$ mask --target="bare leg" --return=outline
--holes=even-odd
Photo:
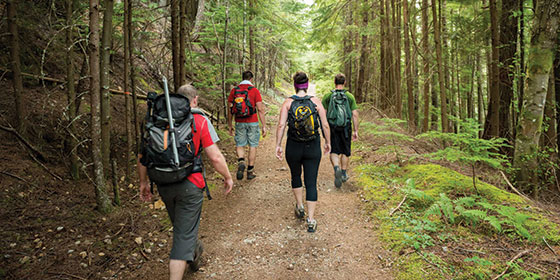
[[[341,158],[341,168],[342,170],[346,170],[348,169],[349,161],[349,157],[347,157],[347,156],[343,154]]]
[[[236,146],[236,150],[237,152],[238,158],[244,158],[245,154],[245,147],[243,146]]]
[[[333,166],[333,167],[335,166],[339,166],[339,161],[340,155],[338,154],[331,153],[330,155],[330,159]]]
[[[303,206],[303,187],[298,187],[300,188],[292,188],[294,195],[294,196],[296,200],[297,206]]]
[[[184,277],[183,276],[186,266],[186,261],[182,260],[179,260],[171,259],[169,265],[170,276],[169,280],[180,280]]]
[[[257,151],[257,147],[249,147],[249,151],[248,164],[250,166],[254,166],[254,165],[256,158]]]
[[[316,206],[317,202],[315,201],[307,201],[308,212],[308,216],[310,220],[314,220],[314,213]]]

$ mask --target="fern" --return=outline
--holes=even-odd
[[[476,201],[476,198],[468,196],[467,197],[463,197],[456,199],[453,201],[455,205],[460,206],[469,207],[469,208],[474,206]]]
[[[502,232],[502,229],[501,224],[504,222],[500,220],[495,216],[491,215],[484,218],[484,220],[488,222],[498,233]]]
[[[487,212],[482,210],[475,209],[471,209],[469,210],[465,210],[462,214],[463,217],[469,222],[473,225],[476,225],[479,221],[484,220],[487,216]]]
[[[440,199],[438,202],[445,217],[453,224],[455,223],[455,218],[453,210],[453,205],[451,201],[445,194],[446,193],[441,193],[440,195]]]

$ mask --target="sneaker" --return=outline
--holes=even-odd
[[[316,220],[313,220],[307,219],[307,222],[308,226],[307,231],[311,233],[315,232],[317,227],[317,223]]]
[[[191,272],[195,272],[199,270],[200,266],[200,262],[201,256],[203,252],[203,246],[201,241],[199,240],[197,240],[194,254],[194,258],[192,262],[189,262],[189,268]]]
[[[303,206],[300,207],[296,206],[295,209],[295,214],[297,218],[302,219],[303,219],[305,215],[305,211]]]
[[[247,180],[251,180],[255,178],[256,178],[256,176],[254,172],[254,170],[250,170],[250,172],[248,169],[247,174]]]
[[[341,178],[343,183],[347,182],[349,179],[349,177],[347,173],[343,173]]]
[[[337,168],[335,171],[335,178],[334,183],[336,188],[340,188],[342,184],[342,172],[340,168]]]
[[[245,166],[244,162],[239,162],[238,165],[237,173],[236,176],[237,180],[241,180],[243,179],[244,169],[245,171]]]

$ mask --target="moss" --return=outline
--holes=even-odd
[[[472,178],[461,174],[457,172],[439,165],[430,164],[424,165],[409,165],[404,168],[407,177],[415,180],[417,188],[425,191],[429,195],[433,197],[438,197],[440,193],[445,193],[451,196],[468,196],[476,194],[472,184]],[[522,198],[514,194],[507,192],[489,184],[478,181],[477,186],[480,196],[486,198],[489,202],[501,204],[503,203],[510,204],[519,204],[523,202]]]
[[[396,279],[408,280],[417,279],[426,279],[430,280],[443,279],[447,279],[440,272],[427,264],[419,255],[415,254],[411,254],[407,256],[400,259],[397,263],[396,275]]]

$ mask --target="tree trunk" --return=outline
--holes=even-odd
[[[556,49],[554,64],[554,72],[555,80],[554,78],[555,89],[556,111],[556,116],[557,126],[556,128],[557,134],[556,138],[557,142],[557,146],[560,150],[560,53],[559,49]],[[560,29],[559,31],[559,36],[558,38],[557,45],[560,45]]]
[[[395,50],[394,57],[394,79],[395,99],[395,110],[396,118],[402,119],[402,106],[401,65],[401,16],[400,1],[392,0],[393,20],[393,32],[392,32],[394,43]]]
[[[414,129],[415,127],[414,95],[413,92],[413,85],[412,64],[410,52],[410,46],[409,27],[408,2],[407,0],[403,0],[403,16],[404,34],[405,70],[407,90],[407,99],[408,123],[409,129]]]
[[[83,95],[85,95],[85,92],[89,90],[86,86],[86,82],[87,82],[86,76],[88,75],[88,56],[89,54],[87,50],[83,55],[83,57],[79,75],[79,80],[76,88],[77,94],[77,96],[75,100],[75,115],[79,115],[80,108],[81,106],[81,102],[83,98]]]
[[[558,24],[560,13],[560,0],[551,0],[544,4],[544,1],[537,4],[535,15],[535,25],[533,29],[527,67],[526,89],[523,108],[521,112],[518,131],[515,143],[514,166],[518,171],[518,183],[526,190],[531,190],[536,197],[538,189],[538,176],[537,172],[539,168],[536,155],[539,147],[538,142],[540,137],[549,78],[550,73],[554,59],[556,49]]]
[[[129,40],[128,38],[129,48],[128,46],[129,51],[130,77],[130,88],[132,96],[132,110],[134,126],[134,130],[135,142],[134,141],[135,149],[135,156],[140,150],[139,146],[140,142],[140,130],[138,118],[138,104],[136,92],[135,87],[135,75],[134,54],[133,56],[134,50],[133,32],[134,28],[132,18],[133,11],[132,6],[132,0],[128,0],[128,12],[127,14],[129,26],[128,24],[129,31],[128,32]]]
[[[365,85],[365,75],[366,69],[365,65],[368,58],[369,51],[368,44],[368,38],[366,34],[362,32],[361,40],[360,61],[359,61],[357,85],[355,93],[356,102],[360,103],[364,101]],[[362,28],[367,29],[368,25],[368,19],[369,9],[362,7]],[[366,0],[363,5],[367,5],[368,3]]]
[[[91,132],[91,149],[93,161],[93,165],[97,210],[103,213],[107,213],[111,211],[111,202],[107,194],[102,158],[101,157],[100,133],[101,129],[100,124],[100,94],[100,76],[99,31],[99,0],[90,0],[89,5],[89,26],[90,32],[89,36],[90,72],[91,124],[90,122]]]
[[[11,59],[11,65],[13,77],[13,84],[15,105],[16,121],[16,127],[19,132],[23,133],[26,127],[25,120],[25,116],[26,114],[22,96],[23,92],[23,84],[21,72],[20,52],[19,41],[19,36],[17,18],[17,5],[19,1],[15,0],[10,0],[7,2],[8,18],[8,27],[11,39],[10,53]]]
[[[487,138],[498,137],[500,132],[500,118],[499,114],[500,106],[499,69],[498,70],[499,48],[498,17],[497,13],[496,0],[489,0],[491,22],[490,26],[491,30],[491,40],[492,52],[490,66],[491,70],[489,74],[489,87],[490,85],[489,96],[490,99],[488,113],[486,120],[484,132],[484,137]]]
[[[254,29],[255,29],[254,18],[254,13],[251,9],[250,13],[249,34],[249,68],[253,73],[255,77],[256,75],[256,71],[255,58],[256,60],[255,51],[256,51],[255,46],[254,38],[255,34]],[[254,9],[256,8],[256,0],[249,0],[249,6]]]
[[[479,128],[482,128],[484,124],[484,99],[482,89],[482,69],[481,64],[482,64],[481,60],[480,53],[476,53],[476,64],[477,72],[476,70],[477,84],[477,96],[478,120]],[[483,131],[479,130],[478,134],[480,139],[481,138],[482,138]]]
[[[132,138],[131,119],[130,114],[131,108],[129,83],[130,71],[130,60],[129,62],[130,54],[130,46],[129,39],[130,23],[128,20],[128,13],[130,12],[128,9],[128,2],[132,0],[124,0],[123,6],[124,10],[123,16],[123,20],[124,60],[123,66],[124,70],[123,85],[124,91],[126,95],[124,96],[125,100],[125,124],[127,144],[126,163],[126,172],[125,177],[127,183],[130,183],[131,177],[131,170],[132,148],[133,142]]]
[[[509,143],[513,143],[513,137],[511,127],[512,126],[510,113],[513,96],[514,80],[514,63],[517,46],[517,18],[514,14],[518,7],[517,0],[510,0],[506,1],[502,1],[502,7],[500,19],[499,52],[499,92],[500,96],[499,101],[499,137],[507,139]],[[513,152],[511,148],[505,148],[505,152],[510,156]]]
[[[432,8],[434,27],[434,39],[436,51],[436,58],[438,66],[438,75],[440,95],[442,132],[449,132],[448,126],[447,103],[446,92],[444,82],[444,74],[442,60],[442,55],[441,34],[440,36],[441,27],[437,17],[436,0],[432,0]]]
[[[525,38],[524,34],[525,30],[525,25],[524,0],[518,0],[520,14],[519,19],[519,43],[518,41],[519,49],[519,62],[518,85],[518,107],[517,109],[520,113],[522,109],[524,90],[525,78]],[[517,127],[519,119],[519,114],[514,120],[515,121],[514,128],[514,138],[517,134]]]
[[[385,0],[380,0],[379,4],[380,24],[380,38],[379,36],[380,44],[380,63],[379,67],[380,71],[380,98],[379,105],[380,109],[385,110],[388,108],[389,101],[386,99],[388,88],[388,83],[387,66],[386,59],[387,61],[387,56],[386,52],[388,48],[387,45],[386,25],[385,4]]]
[[[470,82],[471,82],[470,87],[468,94],[467,101],[467,117],[471,119],[474,119],[474,82],[475,76],[474,78],[475,73],[476,61],[472,61],[471,67],[471,71]],[[472,55],[470,59],[472,60]]]
[[[426,132],[429,130],[430,110],[430,89],[431,79],[430,74],[429,45],[428,12],[429,7],[428,0],[422,0],[422,13],[421,17],[422,23],[422,48],[424,53],[423,56],[423,73],[424,79],[423,84],[424,114],[422,126],[422,132]]]
[[[110,99],[110,94],[109,90],[110,86],[110,58],[112,34],[113,0],[104,0],[103,32],[101,46],[101,70],[100,75],[101,91],[99,92],[101,100],[101,146],[103,166],[108,170],[110,166],[110,124],[111,120]]]
[[[431,130],[438,130],[438,116],[437,112],[438,104],[438,97],[436,89],[437,83],[436,79],[432,79],[431,82],[432,82],[431,89],[431,97],[432,107],[433,109],[431,113]]]
[[[185,65],[186,63],[186,59],[185,52],[186,48],[185,43],[186,43],[187,21],[187,1],[183,0],[184,1],[180,1],[179,8],[180,9],[179,16],[179,82],[178,80],[179,87],[185,83],[186,71]],[[179,90],[176,86],[175,91]]]
[[[174,87],[173,91],[177,91],[177,90],[181,85],[181,73],[180,66],[181,68],[180,57],[180,0],[171,0],[170,10],[171,18],[171,30],[172,52],[173,78],[173,83]]]
[[[543,147],[547,148],[547,152],[548,150],[551,158],[556,158],[557,152],[556,141],[556,109],[555,86],[555,78],[554,71],[552,70],[549,77],[545,108],[544,112],[545,132],[541,135]]]
[[[77,152],[77,144],[78,146],[76,127],[75,123],[76,115],[75,102],[76,98],[75,83],[75,77],[74,68],[72,60],[73,46],[73,27],[72,29],[73,21],[72,17],[73,11],[73,0],[66,0],[66,47],[67,45],[66,54],[66,65],[67,87],[68,109],[67,108],[68,120],[68,129],[69,133],[67,141],[70,148],[70,174],[74,180],[79,180],[79,160]]]
[[[224,31],[224,41],[222,55],[222,95],[223,111],[225,116],[227,113],[227,108],[226,85],[226,66],[227,58],[226,60],[227,48],[228,29],[229,17],[229,2],[230,1],[226,0],[225,6],[226,6],[225,16]]]

